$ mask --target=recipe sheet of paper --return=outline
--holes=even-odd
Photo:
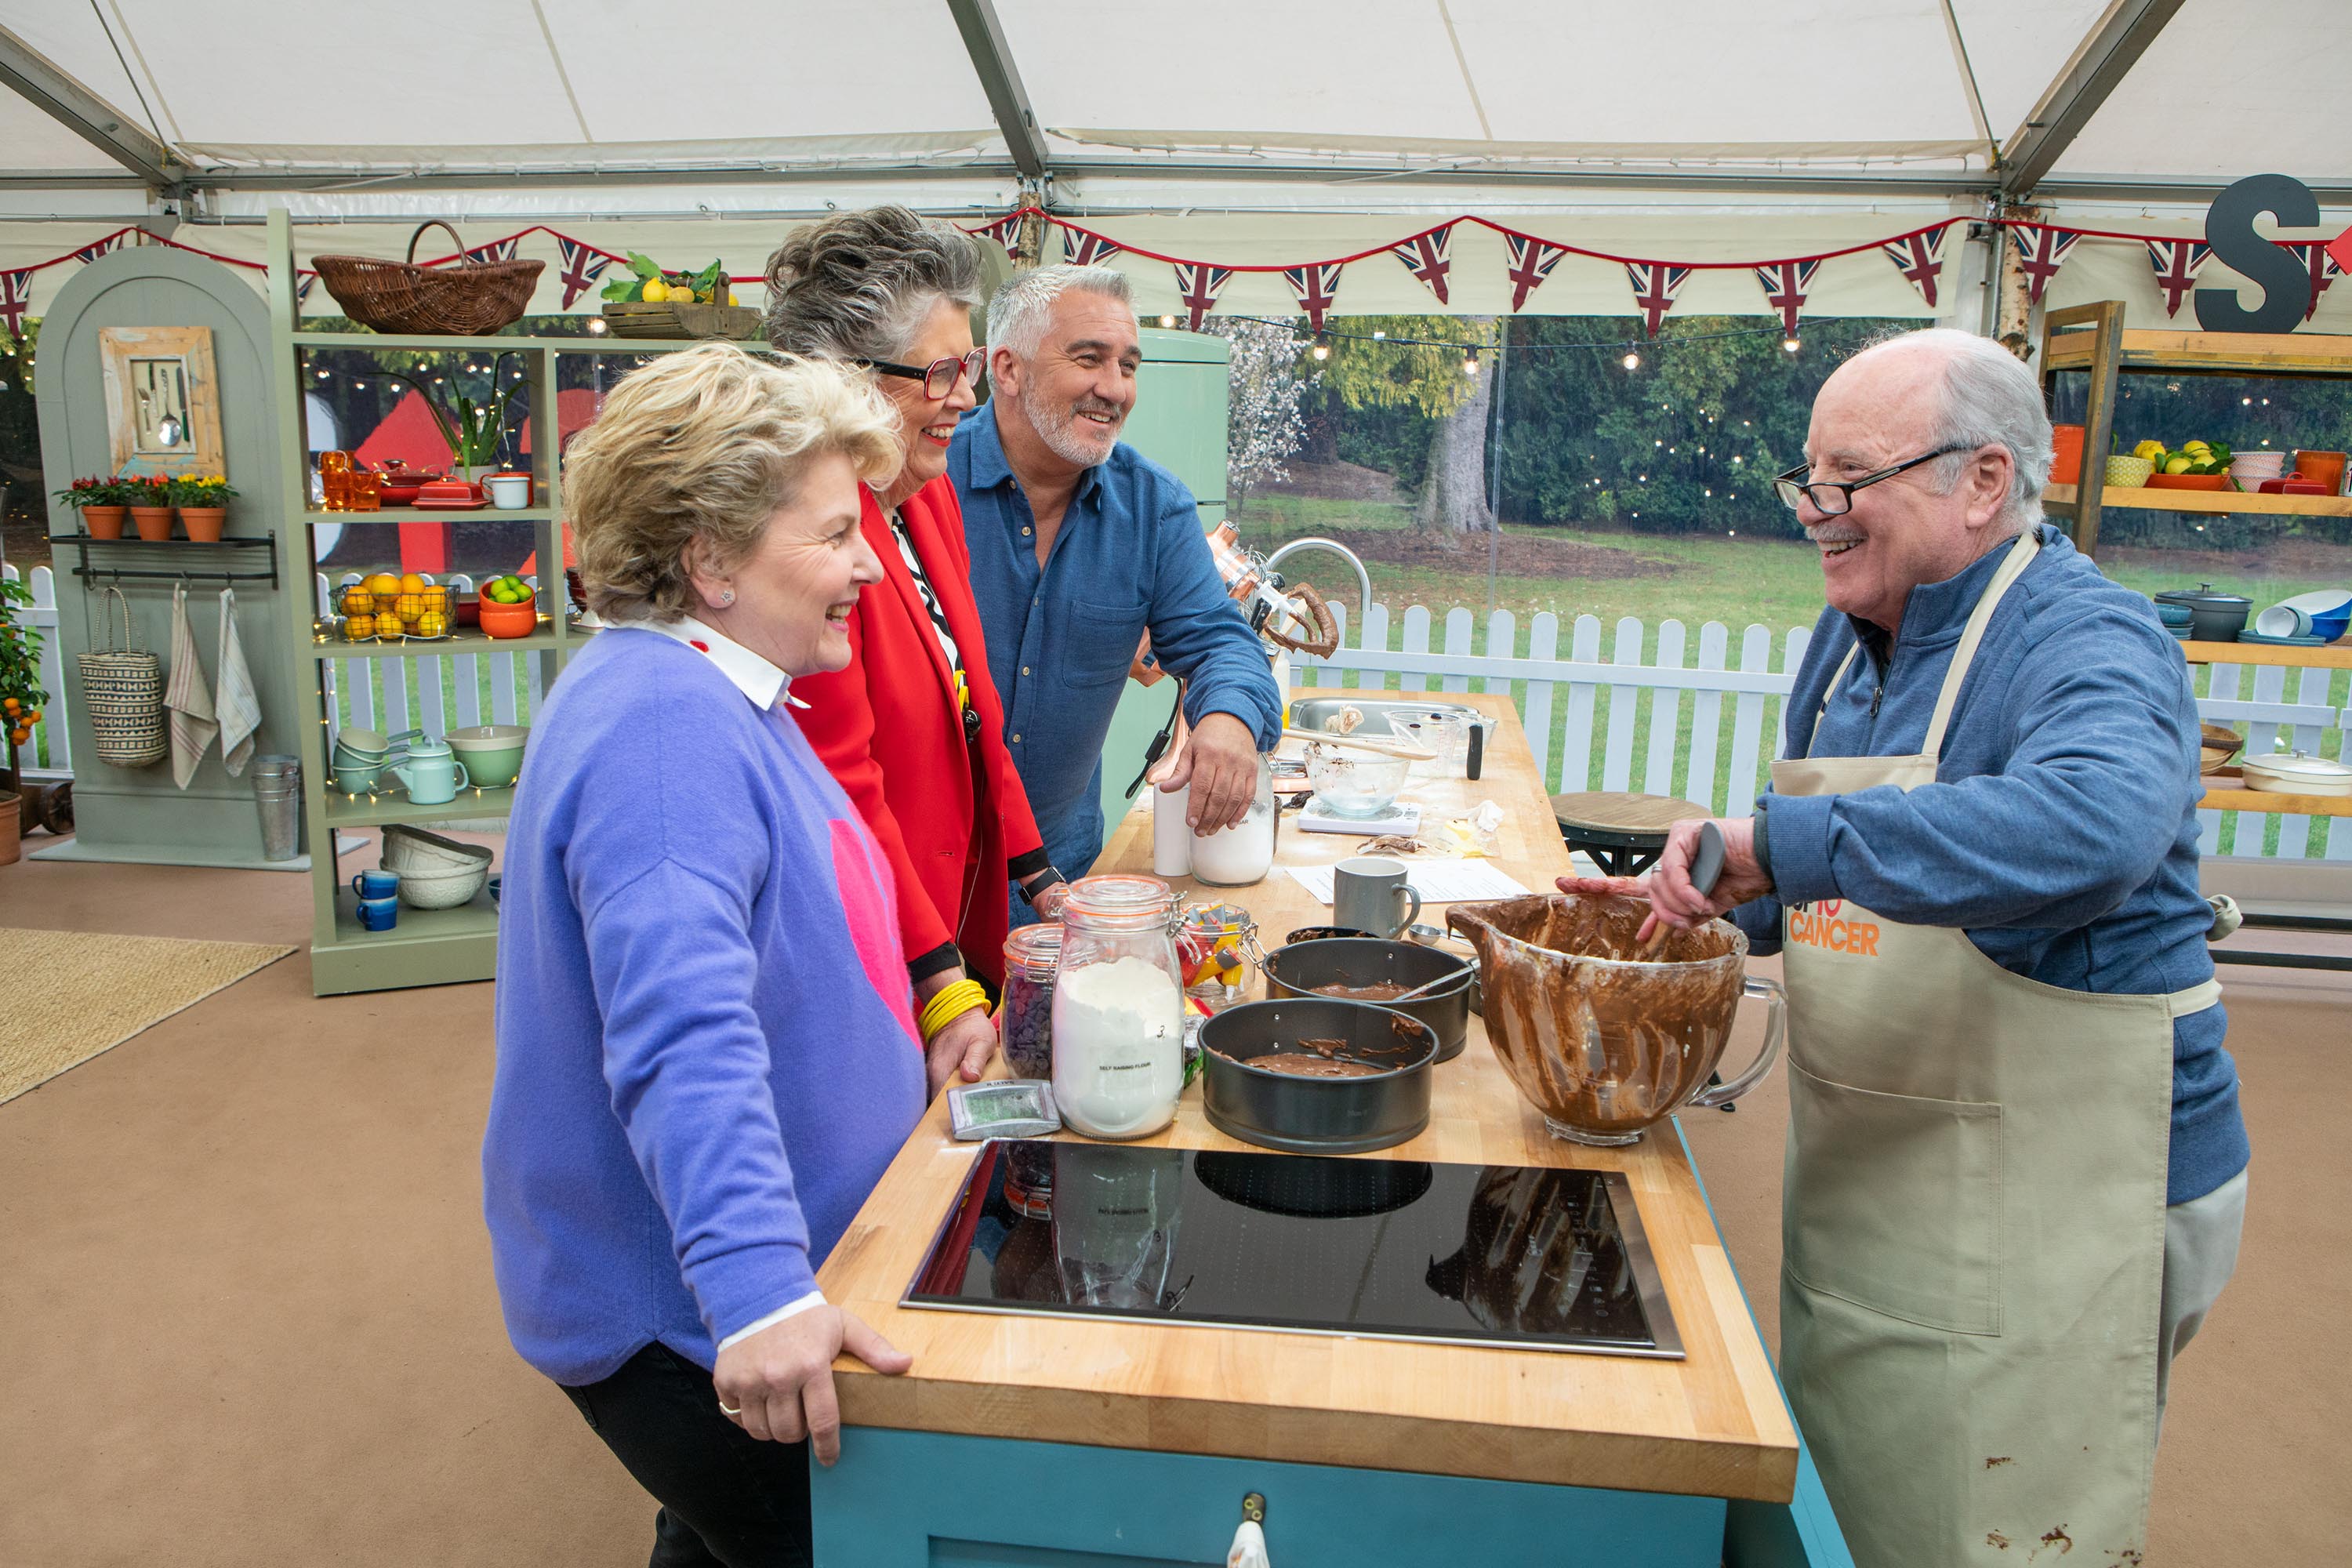
[[[1485,858],[1399,862],[1407,868],[1409,884],[1425,904],[1497,900],[1527,895],[1530,890]],[[1333,903],[1335,867],[1327,866],[1283,868],[1320,902],[1328,906]]]

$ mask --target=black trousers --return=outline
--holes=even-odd
[[[603,1382],[583,1386],[561,1385],[593,1429],[660,1506],[649,1568],[805,1568],[812,1562],[808,1445],[757,1441],[720,1412],[710,1373],[656,1342],[645,1348]]]

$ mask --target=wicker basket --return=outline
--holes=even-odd
[[[468,336],[491,335],[524,315],[545,262],[539,260],[482,261],[465,257],[462,242],[451,226],[436,220],[421,225],[412,236],[405,263],[353,256],[314,256],[312,263],[325,286],[351,319],[381,332]],[[416,244],[427,228],[446,230],[460,257],[459,266],[436,268],[414,265]]]
[[[105,605],[109,647],[78,656],[85,708],[100,761],[127,769],[143,767],[158,762],[168,752],[163,702],[164,683],[160,659],[154,653],[137,648],[129,604],[119,588],[110,587],[104,592],[121,605],[124,647],[115,646],[112,604]]]
[[[755,340],[761,335],[762,312],[755,307],[635,302],[604,303],[602,312],[613,335],[630,338]]]

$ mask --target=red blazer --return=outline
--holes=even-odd
[[[971,701],[980,718],[978,741],[968,744],[955,702],[952,673],[911,575],[872,491],[863,491],[865,539],[882,563],[886,581],[865,589],[848,626],[852,660],[843,670],[793,678],[790,692],[810,706],[795,714],[800,727],[869,826],[896,873],[901,934],[909,961],[953,941],[971,972],[1001,984],[1007,921],[1007,862],[1043,847],[1024,791],[1003,739],[1003,711],[989,674],[959,502],[944,475],[902,503],[899,511],[961,650]]]

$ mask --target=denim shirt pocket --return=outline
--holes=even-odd
[[[1115,683],[1125,678],[1147,625],[1148,605],[1125,605],[1072,602],[1061,629],[1056,666],[1066,683],[1075,689],[1092,689]]]

